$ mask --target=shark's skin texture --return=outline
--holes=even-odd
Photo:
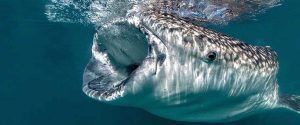
[[[110,104],[137,107],[145,110],[159,116],[179,121],[200,122],[225,122],[240,119],[249,115],[260,112],[276,108],[283,107],[299,111],[299,96],[293,96],[281,97],[278,93],[278,86],[276,76],[278,72],[279,66],[277,59],[277,54],[269,47],[253,46],[228,36],[190,23],[171,15],[157,12],[150,9],[142,11],[138,8],[135,9],[139,11],[132,11],[128,16],[128,22],[138,28],[148,38],[149,52],[142,63],[128,76],[120,75],[110,63],[106,53],[97,51],[97,46],[94,42],[93,49],[93,57],[85,71],[84,78],[83,91],[89,96],[93,98]]]

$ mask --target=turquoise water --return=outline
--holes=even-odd
[[[194,123],[178,122],[165,119],[152,115],[142,110],[133,108],[112,106],[93,100],[84,95],[81,89],[82,81],[82,74],[85,66],[89,60],[91,54],[90,50],[94,33],[96,32],[93,26],[87,24],[54,22],[49,22],[45,14],[45,7],[46,1],[26,0],[0,0],[0,65],[1,69],[0,76],[0,125],[103,125],[139,125],[143,124],[150,125],[205,125],[208,123]],[[229,25],[219,26],[214,26],[214,29],[232,36],[247,42],[259,45],[270,45],[279,55],[280,69],[278,77],[281,93],[291,93],[300,95],[299,65],[300,41],[298,28],[300,30],[300,11],[299,7],[300,1],[296,0],[284,0],[281,6],[270,9],[265,13],[256,16],[255,20],[247,20],[230,22]],[[285,124],[290,125],[300,125],[300,115],[284,110],[275,110],[268,112],[254,115],[238,121],[224,124],[229,125],[266,125],[281,125]]]

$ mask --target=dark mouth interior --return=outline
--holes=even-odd
[[[148,53],[148,44],[145,35],[141,33],[138,29],[133,26],[126,23],[120,23],[106,29],[101,30],[99,36],[98,43],[100,51],[105,52],[108,54],[111,64],[114,66],[115,70],[122,74],[127,75],[131,74],[131,73],[139,67]]]

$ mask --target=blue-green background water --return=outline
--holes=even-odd
[[[191,123],[171,121],[150,114],[142,110],[133,108],[112,106],[104,104],[89,98],[81,92],[82,74],[85,66],[89,60],[92,41],[95,31],[92,26],[72,23],[67,23],[49,22],[45,15],[45,7],[46,1],[40,0],[0,0],[0,125],[121,125],[207,125],[207,123]],[[256,17],[257,20],[237,21],[232,22],[228,25],[215,27],[215,29],[247,42],[262,45],[269,45],[277,51],[279,55],[280,69],[278,77],[281,93],[291,93],[300,95],[300,36],[299,30],[300,28],[300,1],[296,0],[285,0],[281,6],[270,9],[265,14],[261,14]],[[255,115],[238,121],[224,124],[229,125],[295,125],[300,125],[300,115],[295,113],[284,110],[273,110],[273,111]]]

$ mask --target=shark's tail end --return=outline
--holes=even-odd
[[[279,105],[283,107],[291,110],[296,112],[300,114],[300,95],[283,95],[279,96]]]

